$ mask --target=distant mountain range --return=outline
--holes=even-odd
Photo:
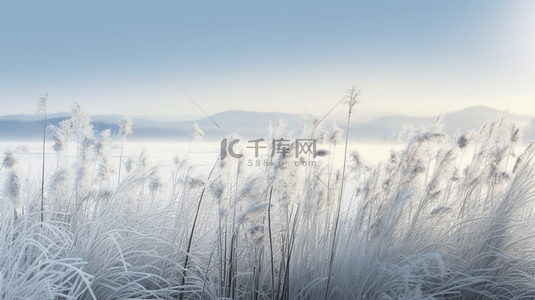
[[[219,140],[236,132],[245,139],[256,139],[266,136],[269,124],[276,126],[280,119],[286,120],[287,124],[286,129],[293,131],[297,135],[300,130],[300,115],[294,114],[268,112],[270,113],[247,111],[231,110],[215,114],[208,117],[185,121],[170,121],[173,117],[166,117],[161,120],[153,116],[139,117],[134,117],[133,133],[127,137],[131,139],[163,139],[189,140],[191,129],[196,122],[205,134],[204,140]],[[530,141],[535,139],[535,118],[506,113],[484,106],[476,106],[449,113],[443,115],[444,132],[451,136],[457,131],[478,130],[489,120],[502,116],[524,126],[524,141]],[[381,117],[367,122],[360,122],[356,120],[350,125],[349,132],[350,140],[372,142],[392,142],[394,138],[393,134],[401,129],[405,124],[414,128],[419,128],[433,124],[437,116],[426,118],[394,115]],[[10,115],[0,117],[0,139],[36,139],[42,136],[43,124],[43,115]],[[122,116],[118,115],[95,115],[91,117],[93,128],[97,133],[110,128],[113,135],[118,132],[118,124]],[[48,124],[58,126],[60,122],[70,117],[68,113],[48,114]],[[323,129],[328,130],[332,129],[333,120],[328,118],[323,123]],[[315,116],[306,116],[306,122],[311,123]],[[340,128],[345,129],[343,122],[336,122]],[[185,119],[190,119],[194,116],[185,116]]]
[[[444,125],[443,132],[451,136],[453,136],[457,130],[464,132],[470,130],[478,130],[488,121],[498,118],[502,116],[514,122],[523,127],[524,135],[524,140],[529,141],[535,139],[535,118],[508,113],[484,106],[473,106],[465,109],[444,114],[442,122]],[[384,140],[394,140],[392,134],[400,130],[404,124],[411,126],[416,129],[433,124],[438,116],[423,118],[419,117],[397,116],[385,116],[366,122],[354,124],[350,126],[350,131],[356,136],[361,136],[366,140],[373,140],[378,141],[382,138]]]

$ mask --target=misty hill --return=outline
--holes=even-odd
[[[276,126],[280,119],[285,119],[287,123],[286,129],[298,134],[300,127],[299,115],[293,114],[270,112],[259,112],[232,110],[212,115],[211,120],[207,117],[201,118],[194,121],[182,121],[168,122],[155,119],[150,120],[139,117],[134,117],[133,134],[129,135],[129,139],[155,139],[188,140],[192,127],[195,121],[205,133],[204,140],[218,140],[235,132],[245,139],[254,139],[266,137],[269,124]],[[502,112],[498,110],[482,106],[478,106],[443,114],[444,132],[452,137],[458,128],[461,132],[480,129],[486,121],[503,116],[520,124],[526,124],[524,141],[529,141],[535,139],[535,121],[528,117]],[[394,138],[393,134],[401,129],[404,124],[417,128],[428,126],[434,122],[436,117],[385,116],[366,122],[355,122],[350,125],[350,140],[356,141],[379,142],[393,142]],[[36,139],[42,137],[43,123],[43,115],[12,115],[0,117],[0,139]],[[117,115],[96,115],[91,117],[93,127],[97,133],[109,128],[114,136],[118,131],[118,126],[121,116]],[[70,115],[66,113],[50,115],[47,124],[58,126],[61,121],[67,119]],[[328,119],[323,122],[323,129],[328,130],[332,128],[333,121]],[[339,127],[345,129],[343,122],[337,122]],[[307,122],[311,122],[314,116],[307,116]],[[215,125],[212,120],[218,124],[220,128]]]
[[[196,120],[201,118],[197,116],[196,118],[192,119],[194,115],[185,115],[169,116],[165,116],[158,118],[155,116],[149,115],[144,116],[137,116],[131,117],[139,124],[158,124],[162,122],[175,122],[181,120]],[[42,121],[45,117],[41,114],[18,114],[14,115],[10,115],[0,116],[0,121],[6,121],[10,120],[19,121]],[[116,114],[111,114],[107,115],[91,115],[92,122],[106,123],[115,124],[119,123],[123,116]],[[65,119],[71,117],[71,113],[63,112],[48,114],[47,117],[49,119]]]
[[[204,117],[200,115],[186,114],[180,114],[178,115],[144,115],[134,116],[135,118],[142,119],[149,121],[169,122],[188,121],[194,121],[202,118]]]
[[[208,139],[213,136],[218,139],[227,135],[237,132],[240,136],[253,139],[260,138],[266,135],[268,126],[271,124],[275,127],[278,123],[280,119],[284,119],[287,124],[286,129],[295,131],[300,128],[299,115],[294,114],[271,112],[258,112],[234,110],[230,110],[212,115],[211,120],[207,117],[200,119],[195,122],[204,130]],[[221,128],[217,128],[212,120],[216,122]],[[189,124],[193,124],[193,122],[189,122]]]
[[[465,109],[444,114],[442,123],[444,124],[443,132],[451,136],[453,136],[457,130],[464,132],[470,130],[478,130],[488,121],[498,118],[502,116],[519,124],[528,124],[532,118],[509,113],[483,106],[470,107]],[[385,116],[366,122],[355,124],[350,126],[350,134],[358,139],[373,141],[394,141],[393,134],[401,129],[404,124],[411,126],[416,129],[433,124],[438,116],[423,118],[404,116]],[[535,124],[525,128],[525,140],[529,141],[535,139],[535,128],[531,131],[530,127],[535,127]]]
[[[30,118],[22,119],[22,120],[10,118],[0,118],[0,139],[20,140],[42,138],[44,122],[42,115],[39,120],[33,120]],[[59,123],[69,118],[70,117],[53,117],[47,119],[47,127],[53,125],[59,127]],[[106,129],[111,128],[109,123],[99,122],[97,121],[92,123],[96,132],[100,132]],[[115,125],[115,131],[117,131],[117,125]],[[50,130],[47,130],[49,135]]]
[[[474,129],[479,129],[483,124],[489,120],[498,118],[502,116],[507,119],[517,122],[519,124],[524,124],[529,123],[534,116],[522,116],[506,112],[504,112],[484,106],[471,107],[450,113],[444,115],[445,130],[448,130],[453,133],[457,127],[464,131]]]
[[[138,117],[133,117],[133,134],[129,135],[129,139],[177,139],[188,140],[193,124],[197,123],[204,132],[206,140],[218,140],[236,132],[243,137],[253,139],[264,137],[270,122],[275,127],[281,118],[287,121],[287,130],[299,131],[299,116],[295,114],[275,113],[266,113],[234,110],[222,112],[211,116],[212,120],[207,117],[192,121],[183,121],[169,122],[149,120]],[[0,117],[0,139],[36,139],[42,137],[43,121],[43,115],[12,115]],[[112,135],[118,132],[118,124],[122,117],[118,115],[91,115],[91,124],[97,133],[110,128]],[[70,117],[68,113],[50,114],[46,125],[53,125],[58,127],[60,122]],[[211,121],[213,120],[218,124],[219,128]]]
[[[9,120],[28,121],[36,121],[43,120],[43,115],[41,114],[12,114],[14,115],[10,115],[0,116],[0,120]],[[66,112],[60,112],[58,113],[52,113],[47,115],[48,119],[61,118],[67,118],[71,116],[71,114]]]

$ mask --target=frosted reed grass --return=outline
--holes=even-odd
[[[133,122],[131,118],[127,116],[123,116],[119,124],[119,133],[121,137],[121,151],[119,163],[118,176],[118,184],[120,183],[121,179],[121,167],[122,163],[123,151],[125,139],[127,135],[133,132],[132,129]]]
[[[535,217],[532,209],[535,199],[535,147],[532,143],[522,150],[519,128],[504,118],[491,121],[476,132],[459,133],[452,139],[441,131],[441,119],[423,128],[401,132],[390,156],[377,165],[370,165],[356,152],[350,151],[347,141],[352,133],[347,131],[335,141],[341,145],[344,139],[343,165],[335,165],[335,152],[320,141],[318,155],[306,157],[317,164],[295,168],[286,166],[295,158],[282,150],[295,151],[295,144],[277,147],[277,140],[292,138],[283,121],[271,127],[264,138],[276,153],[273,163],[257,172],[245,172],[243,162],[228,156],[217,162],[211,176],[197,175],[185,158],[178,157],[168,188],[145,150],[124,160],[124,173],[117,184],[109,178],[113,171],[112,156],[115,150],[109,130],[102,131],[97,139],[81,103],[77,101],[71,118],[52,130],[53,148],[58,155],[57,171],[46,179],[43,190],[31,189],[24,175],[17,170],[17,161],[26,158],[22,150],[4,152],[0,220],[0,298],[18,299],[308,299],[532,299],[535,295]],[[326,137],[320,123],[302,119],[300,137]],[[65,148],[70,136],[76,136],[77,155],[75,160],[68,162]],[[46,219],[39,204],[44,196],[46,200]],[[355,90],[349,99],[357,100]],[[349,119],[354,102],[350,102]]]
[[[42,163],[41,186],[41,221],[43,221],[44,199],[45,172],[45,162],[46,142],[47,112],[48,102],[51,90],[47,89],[39,99],[37,113],[43,113],[44,115],[43,139]]]

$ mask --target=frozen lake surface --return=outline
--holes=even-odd
[[[193,174],[207,176],[220,155],[221,143],[201,141],[191,143],[187,142],[128,141],[124,144],[123,155],[124,162],[130,156],[139,156],[144,149],[151,164],[159,164],[161,175],[165,180],[170,180],[174,166],[174,158],[177,154],[181,160],[187,157],[189,164],[193,169]],[[5,150],[13,150],[21,146],[27,148],[27,152],[19,151],[14,155],[20,160],[16,167],[27,178],[29,182],[34,184],[40,180],[42,165],[42,143],[35,141],[22,142],[18,141],[0,141],[0,151],[3,160]],[[352,144],[348,146],[348,154],[356,150],[367,162],[375,164],[382,160],[387,159],[392,146],[384,144]],[[246,163],[246,172],[263,172],[264,168],[257,166],[257,159],[262,163],[269,155],[261,153],[258,158],[254,158],[254,149],[243,148],[235,152],[245,154],[247,162],[252,159],[251,163]],[[46,176],[51,176],[56,171],[58,158],[52,147],[54,142],[46,140],[45,171]],[[335,157],[335,164],[341,165],[343,161],[343,144],[339,144],[335,151],[329,150]],[[115,169],[119,169],[120,153],[120,142],[115,142],[116,149],[112,153],[112,159]],[[76,160],[76,144],[72,142],[69,146],[69,164]],[[4,179],[7,173],[4,167],[0,173],[0,179]],[[111,182],[117,182],[117,172],[111,177]],[[126,174],[123,163],[121,172],[122,178]],[[318,149],[330,149],[324,148],[318,146]],[[322,160],[317,160],[319,164]]]
[[[170,166],[174,156],[178,154],[182,158],[188,155],[191,164],[200,168],[211,167],[220,154],[220,143],[216,142],[206,142],[202,141],[190,143],[188,142],[165,142],[143,141],[128,141],[124,144],[123,159],[131,155],[139,155],[144,148],[154,163],[158,163],[163,167]],[[25,142],[23,141],[0,141],[0,151],[2,151],[2,156],[5,150],[9,149],[13,150],[18,147],[25,146],[28,150],[27,154],[22,152],[17,155],[20,160],[22,168],[34,165],[38,166],[42,161],[42,143],[34,141]],[[392,148],[392,145],[380,144],[352,144],[348,145],[348,154],[356,150],[369,162],[374,164],[384,159],[388,158],[389,152]],[[54,166],[57,161],[57,156],[52,148],[53,142],[47,140],[45,158],[48,162],[46,167]],[[76,145],[72,142],[69,147],[69,155],[70,159],[76,158]],[[119,161],[120,151],[120,142],[115,142],[116,148],[113,153],[113,157]],[[343,157],[343,145],[338,145],[336,151],[336,157]],[[254,149],[250,150],[246,149],[244,154],[250,154],[254,159]],[[318,149],[329,149],[327,148],[322,148],[318,146]]]

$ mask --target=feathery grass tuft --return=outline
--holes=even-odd
[[[18,169],[18,162],[25,158],[23,148],[6,151],[0,170],[3,182],[0,206],[0,299],[251,299],[255,300],[320,299],[531,299],[535,297],[535,180],[535,142],[523,149],[519,127],[503,118],[490,121],[479,130],[456,134],[453,140],[441,131],[442,119],[416,131],[406,127],[396,134],[396,141],[385,160],[376,165],[369,164],[357,151],[352,151],[347,141],[351,133],[334,127],[329,141],[320,121],[309,122],[302,116],[300,138],[317,138],[320,150],[295,159],[296,144],[291,142],[293,133],[286,130],[283,119],[263,137],[268,144],[266,163],[258,172],[247,171],[247,160],[223,155],[209,174],[199,174],[187,156],[175,156],[172,179],[162,178],[159,165],[153,164],[145,150],[124,160],[125,173],[115,185],[112,158],[120,150],[113,145],[110,129],[102,131],[97,139],[81,102],[77,100],[70,118],[51,130],[58,161],[55,172],[48,177],[41,176],[41,190],[31,187],[31,183]],[[131,122],[124,118],[118,135],[121,139],[120,173],[125,136],[131,132]],[[351,119],[358,94],[354,89],[349,92],[348,125]],[[76,137],[77,153],[71,160],[67,151],[71,136]],[[202,135],[197,126],[192,129],[191,142]],[[344,150],[336,156],[336,149],[344,140]],[[308,160],[314,164],[295,165]],[[341,156],[344,164],[335,163]]]

